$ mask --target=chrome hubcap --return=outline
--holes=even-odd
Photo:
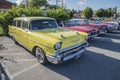
[[[39,62],[43,62],[44,61],[44,57],[43,52],[40,48],[36,48],[36,58],[37,58]]]

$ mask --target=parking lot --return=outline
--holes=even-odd
[[[9,77],[13,80],[120,80],[120,31],[117,31],[113,33],[109,33],[103,36],[98,37],[90,41],[90,47],[88,47],[84,55],[82,55],[80,59],[70,61],[59,65],[54,65],[50,63],[46,64],[47,65],[42,65],[37,61],[35,57],[30,54],[30,52],[25,49],[21,46],[20,45],[16,45],[10,38],[6,37],[0,37],[0,44],[2,44],[4,48],[0,50],[0,56],[5,56],[3,57],[8,58],[15,61],[11,62],[13,61],[5,61],[3,62],[3,66],[5,66],[5,68]]]

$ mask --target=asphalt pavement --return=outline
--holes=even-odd
[[[102,35],[90,41],[90,44],[91,46],[87,48],[86,52],[80,58],[76,60],[72,60],[62,64],[56,65],[50,63],[43,65],[40,64],[33,55],[31,55],[29,51],[26,50],[26,49],[19,45],[16,45],[13,40],[7,37],[0,37],[0,44],[4,46],[2,47],[4,48],[0,49],[0,56],[2,56],[5,58],[10,59],[7,61],[3,61],[3,65],[4,65],[6,71],[11,79],[12,80],[120,80],[120,31],[116,31],[118,32],[109,33],[105,35]]]

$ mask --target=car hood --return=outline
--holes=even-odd
[[[94,24],[92,23],[89,25],[94,26],[101,26],[102,27],[107,25],[104,24]]]
[[[74,26],[72,27],[65,27],[65,28],[78,31],[87,32],[87,33],[93,31],[94,31],[94,29],[90,27],[80,26]]]
[[[32,32],[32,33],[42,39],[47,40],[45,41],[50,43],[48,44],[53,46],[58,42],[62,42],[62,48],[64,48],[77,44],[82,42],[85,41],[85,37],[88,35],[85,33],[81,33],[77,32],[64,29],[56,28],[52,29],[47,29],[39,31],[36,31]]]
[[[100,29],[105,26],[97,24],[96,24],[81,24],[77,26],[88,26],[94,28]]]

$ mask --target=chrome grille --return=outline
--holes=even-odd
[[[73,54],[81,50],[85,49],[85,48],[87,44],[88,43],[84,43],[82,44],[71,48],[67,48],[63,50],[61,50],[57,52],[59,56],[60,55],[67,56],[71,54]]]

